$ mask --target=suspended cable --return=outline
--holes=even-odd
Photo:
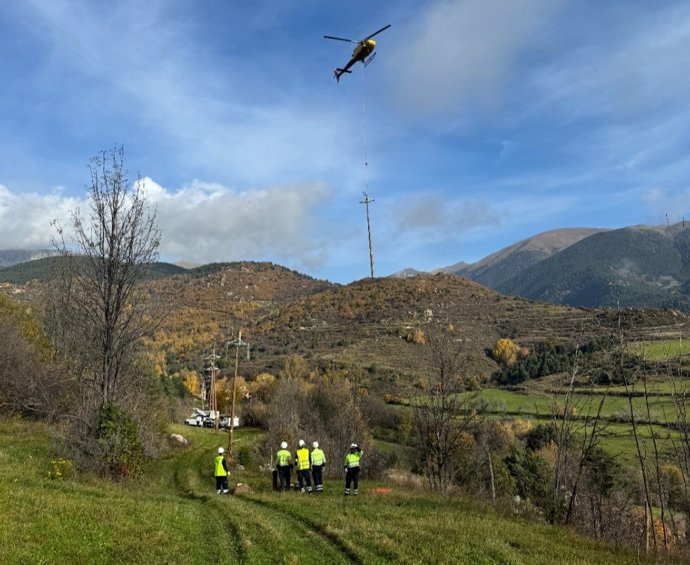
[[[369,187],[368,184],[369,179],[368,166],[368,157],[367,150],[368,152],[367,135],[367,120],[365,98],[364,69],[366,68],[362,64],[361,71],[361,96],[362,106],[363,150],[364,156],[365,178],[365,185],[367,192]]]

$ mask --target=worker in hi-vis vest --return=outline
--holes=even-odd
[[[298,443],[299,447],[295,455],[295,464],[297,468],[297,472],[299,488],[301,493],[305,493],[305,483],[308,494],[311,494],[312,490],[312,486],[310,472],[310,453],[306,445],[305,441],[300,439]]]
[[[324,452],[319,447],[318,441],[313,441],[313,448],[310,455],[312,475],[315,490],[318,494],[323,492],[323,469],[326,463],[326,458]]]
[[[217,494],[226,494],[229,492],[228,487],[228,470],[223,448],[219,447],[217,451],[217,455],[214,460],[214,474],[216,481]]]
[[[276,469],[277,469],[280,482],[280,490],[284,492],[290,489],[291,481],[291,467],[292,463],[291,459],[291,455],[287,448],[288,448],[287,442],[281,442],[280,449],[276,454]]]
[[[350,495],[350,491],[351,483],[354,488],[353,491],[353,495],[358,495],[358,481],[360,469],[360,460],[363,453],[356,443],[353,443],[345,457],[346,480],[345,491],[345,495]]]

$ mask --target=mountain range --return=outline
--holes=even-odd
[[[669,308],[690,312],[690,228],[683,223],[665,226],[640,225],[616,229],[586,228],[562,228],[541,233],[500,250],[475,263],[461,262],[434,270],[431,274],[442,273],[463,277],[504,294],[556,304],[579,307],[606,307]],[[0,282],[23,284],[31,280],[47,280],[54,276],[56,259],[50,251],[0,250]],[[167,277],[188,272],[195,277],[217,269],[211,264],[189,269],[167,263],[157,263],[152,270],[151,278]],[[394,274],[393,278],[408,278],[423,274],[412,267]]]
[[[1,250],[0,248],[0,268],[6,267],[55,255],[57,251],[49,249],[28,250],[26,249],[9,249]]]
[[[391,277],[359,280],[344,286],[316,279],[271,263],[237,262],[207,265],[184,271],[164,263],[153,265],[153,273],[141,286],[152,317],[160,322],[145,344],[157,373],[183,378],[192,369],[203,375],[207,355],[215,346],[221,356],[217,364],[225,376],[231,368],[231,350],[226,344],[242,330],[243,339],[251,345],[251,357],[242,359],[242,374],[279,373],[290,355],[302,356],[313,370],[347,372],[367,389],[386,395],[413,394],[417,381],[428,365],[427,353],[420,346],[434,327],[448,327],[463,350],[463,364],[468,373],[485,383],[496,369],[496,363],[486,354],[499,338],[508,336],[526,349],[546,340],[555,341],[591,340],[615,328],[619,317],[609,310],[572,308],[505,295],[464,277],[441,273],[402,278]],[[45,304],[43,298],[59,271],[56,267],[58,256],[0,269],[0,292],[40,311]],[[673,310],[632,310],[623,313],[623,324],[637,340],[649,339],[670,328],[677,332],[687,318]],[[6,283],[7,275],[29,265],[34,276],[26,282]]]
[[[682,223],[668,226],[634,226],[616,229],[580,228],[564,228],[541,233],[500,250],[475,263],[459,263],[433,271],[465,277],[502,293],[540,301],[578,307],[607,307],[672,308],[690,312],[690,226]],[[411,269],[405,269],[394,276],[408,277],[419,273]]]

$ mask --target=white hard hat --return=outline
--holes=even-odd
[[[352,448],[356,448],[358,447],[356,443],[352,443],[350,447],[352,450]]]
[[[312,445],[313,445],[313,449],[314,447],[315,449],[319,447],[319,445],[318,441],[314,441]]]
[[[218,453],[221,454],[225,453],[224,452],[224,448],[223,447],[219,447],[218,449]]]
[[[305,445],[305,441],[301,439],[300,439],[298,443],[298,444],[300,447],[304,447]]]
[[[283,449],[287,449],[288,446],[287,442],[283,441],[282,443],[281,441],[280,447]]]

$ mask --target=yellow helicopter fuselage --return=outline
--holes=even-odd
[[[369,39],[359,42],[353,51],[352,58],[352,63],[359,61],[363,61],[374,51],[376,44],[375,40]]]

